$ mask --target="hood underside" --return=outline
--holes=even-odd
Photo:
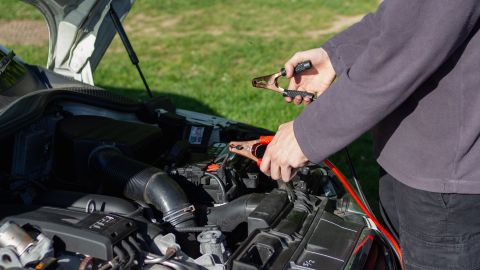
[[[49,51],[47,67],[55,72],[75,79],[79,81],[93,85],[93,79],[92,75],[105,52],[112,40],[116,32],[114,25],[109,15],[110,7],[114,9],[122,21],[125,18],[132,6],[135,0],[27,0],[24,1],[36,7],[44,16],[48,24],[49,36]]]

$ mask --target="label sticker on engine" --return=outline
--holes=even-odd
[[[198,145],[202,143],[202,140],[205,128],[204,127],[200,127],[192,126],[190,132],[189,139],[189,143],[191,144]]]

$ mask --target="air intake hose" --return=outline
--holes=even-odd
[[[213,225],[219,226],[222,231],[232,232],[237,226],[244,222],[247,222],[249,214],[253,212],[260,202],[265,196],[264,194],[258,194],[254,193],[245,195],[244,195],[226,204],[220,206],[209,208],[209,212],[207,216],[208,224]]]
[[[120,151],[112,147],[102,147],[96,149],[90,154],[89,165],[90,170],[102,177],[105,180],[108,187],[112,187],[123,193],[125,197],[133,200],[140,201],[150,204],[163,213],[163,220],[176,227],[183,227],[196,226],[193,213],[194,208],[188,201],[187,196],[179,185],[162,170],[123,155]]]

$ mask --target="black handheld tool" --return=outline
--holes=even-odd
[[[301,96],[302,98],[307,97],[311,99],[311,100],[315,100],[315,94],[304,91],[284,89],[278,85],[278,78],[282,76],[285,77],[286,75],[286,71],[284,67],[279,72],[269,75],[255,78],[252,80],[252,84],[254,87],[267,89],[275,91],[281,93],[285,97],[289,97],[294,98],[297,96]],[[312,64],[310,60],[307,60],[296,65],[294,71],[295,74],[298,74],[302,72],[311,68]]]
[[[309,60],[302,62],[296,65],[294,69],[294,73],[297,74],[301,73],[302,72],[311,68],[312,66],[312,64],[310,60]],[[286,76],[287,74],[286,69],[282,67],[280,71],[282,76]]]

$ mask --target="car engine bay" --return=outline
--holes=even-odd
[[[347,263],[358,240],[363,238],[369,229],[362,216],[348,210],[348,200],[340,200],[344,193],[337,183],[333,174],[323,165],[310,165],[299,170],[293,181],[295,199],[290,198],[284,186],[262,174],[255,163],[228,151],[228,142],[232,140],[248,140],[270,132],[213,116],[179,110],[174,114],[168,101],[163,98],[156,99],[162,106],[155,106],[148,117],[138,113],[126,113],[78,102],[71,97],[46,103],[44,115],[1,140],[0,197],[0,264],[5,268],[22,267],[81,269],[122,269],[150,267],[157,269],[240,269],[282,268],[288,264],[290,268],[313,269],[335,269]],[[109,94],[107,99],[90,98],[103,102],[114,99]],[[142,118],[156,118],[142,122]]]

